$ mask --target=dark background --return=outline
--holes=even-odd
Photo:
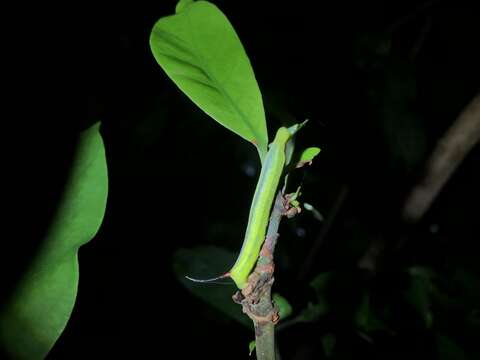
[[[282,224],[277,256],[276,289],[292,303],[294,316],[319,299],[308,283],[319,274],[332,274],[332,285],[324,293],[331,310],[310,323],[288,327],[277,336],[282,359],[325,359],[324,335],[335,338],[333,358],[346,359],[361,357],[399,359],[408,356],[445,359],[478,358],[479,307],[480,300],[478,256],[478,194],[480,153],[478,145],[467,157],[420,224],[413,227],[402,222],[400,214],[406,195],[417,179],[434,144],[479,90],[479,14],[470,2],[444,1],[389,3],[365,0],[356,4],[275,2],[263,8],[255,1],[214,1],[232,22],[250,58],[263,95],[271,139],[278,126],[311,119],[299,138],[299,146],[320,146],[322,152],[311,168],[303,170],[304,200],[312,204],[327,218],[340,206],[309,267],[304,262],[325,227],[307,212]],[[176,88],[153,59],[148,44],[149,32],[158,18],[174,13],[175,1],[160,1],[147,4],[136,2],[104,9],[93,6],[70,22],[77,9],[57,8],[60,20],[48,31],[27,30],[25,53],[39,60],[25,66],[35,77],[22,76],[18,91],[33,102],[14,105],[18,119],[21,179],[25,184],[13,213],[18,220],[12,250],[2,252],[6,288],[9,292],[39,245],[60,196],[73,153],[77,131],[101,120],[109,171],[109,197],[104,222],[97,236],[79,251],[81,275],[77,302],[68,326],[48,358],[174,358],[244,359],[253,333],[195,297],[178,281],[172,267],[175,250],[210,244],[235,251],[240,248],[256,177],[248,174],[259,169],[254,148],[207,117]],[[371,300],[369,316],[380,317],[384,325],[372,330],[353,318],[366,292]],[[417,283],[407,270],[415,266],[435,273],[435,280]],[[369,251],[379,248],[380,253],[366,269],[358,265]],[[418,302],[425,301],[434,325],[426,327]],[[404,295],[414,288],[412,297],[424,299],[409,304]]]

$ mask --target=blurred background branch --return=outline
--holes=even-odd
[[[444,186],[463,160],[480,140],[480,96],[478,93],[471,102],[467,105],[444,135],[438,142],[426,163],[424,174],[413,188],[406,200],[403,211],[403,218],[409,222],[418,222],[428,210]]]

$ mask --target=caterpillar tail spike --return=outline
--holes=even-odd
[[[187,276],[185,276],[185,278],[193,282],[202,283],[212,283],[218,280],[224,279],[230,277],[230,273],[226,273],[217,277],[206,279],[198,279]]]

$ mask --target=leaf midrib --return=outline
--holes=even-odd
[[[259,143],[261,138],[260,134],[255,129],[252,124],[248,120],[248,118],[245,114],[237,105],[230,95],[220,84],[221,84],[205,64],[206,64],[205,60],[201,57],[201,53],[198,48],[195,41],[195,36],[192,32],[192,22],[188,13],[185,15],[188,22],[188,40],[192,46],[181,47],[176,43],[168,40],[163,37],[166,42],[182,51],[187,52],[191,55],[193,59],[197,61],[197,64],[193,64],[187,60],[181,59],[175,56],[168,56],[173,59],[173,58],[200,70],[204,73],[207,79],[214,85],[211,86],[217,90],[221,96],[225,98],[228,104],[233,111],[235,113],[241,118],[255,138],[247,140],[255,144],[255,146],[259,147],[264,144]],[[187,42],[173,34],[171,34],[164,30],[159,33],[165,33],[183,42]],[[225,124],[223,125],[231,130],[234,130]],[[265,149],[260,149],[261,153],[265,153]],[[186,77],[185,75],[179,75]]]

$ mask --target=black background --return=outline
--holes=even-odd
[[[5,238],[2,254],[2,288],[8,294],[36,251],[59,199],[73,154],[77,132],[100,119],[109,170],[109,197],[104,222],[97,236],[79,251],[81,273],[78,297],[71,319],[48,358],[188,358],[246,358],[246,348],[253,335],[190,295],[174,277],[171,257],[178,248],[207,244],[237,249],[240,244],[256,179],[246,175],[245,167],[258,168],[255,149],[205,116],[175,87],[152,58],[148,43],[150,30],[159,17],[174,13],[173,0],[86,8],[56,6],[48,16],[36,16],[35,9],[21,9],[12,32],[20,34],[12,42],[17,52],[10,53],[11,61],[22,60],[8,90],[16,102],[7,101],[6,120],[19,126],[14,135],[9,154],[15,155],[14,169],[5,176],[14,182],[13,235]],[[400,211],[406,194],[420,173],[426,158],[440,136],[479,90],[478,13],[469,2],[433,1],[422,5],[412,1],[396,2],[364,1],[353,4],[277,2],[261,6],[255,1],[215,1],[234,26],[250,58],[264,98],[270,135],[282,124],[310,119],[300,144],[321,146],[323,152],[313,166],[305,171],[304,197],[327,216],[343,188],[348,190],[348,197],[307,276],[301,282],[294,279],[323,226],[306,214],[281,228],[279,255],[276,287],[299,310],[313,297],[307,283],[318,273],[334,269],[342,274],[334,302],[349,304],[349,291],[365,279],[355,266],[374,238],[393,246],[372,282],[383,294],[396,291],[399,270],[414,263],[433,267],[444,279],[459,266],[479,277],[474,241],[479,239],[475,222],[478,217],[479,146],[466,158],[421,224],[411,228],[400,221]],[[363,342],[349,323],[335,311],[326,321],[294,327],[278,336],[283,359],[323,358],[319,335],[332,331],[336,334],[339,360],[367,355],[376,358],[401,358],[408,355],[433,358],[439,354],[430,332],[420,328],[399,306],[395,315],[399,336],[378,335],[373,344]],[[456,327],[453,337],[468,354],[477,354],[470,329],[452,319],[443,321],[443,327]],[[308,234],[302,239],[295,236],[295,227],[305,228]],[[414,49],[423,31],[427,33],[416,54]],[[212,226],[223,225],[223,233],[213,233]],[[432,224],[439,225],[439,233],[429,231]]]

